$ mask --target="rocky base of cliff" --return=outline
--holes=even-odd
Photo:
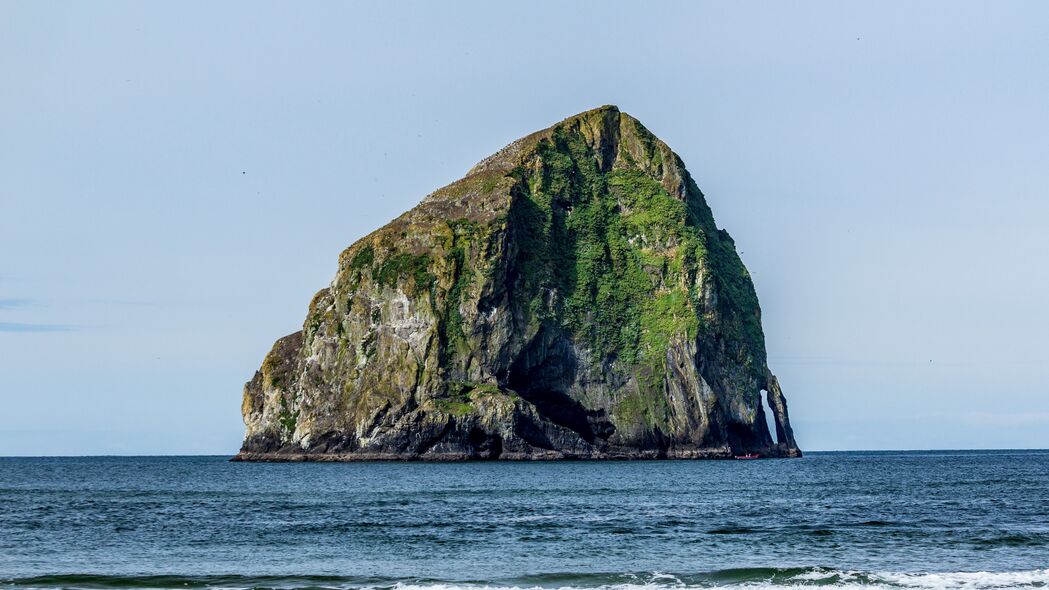
[[[458,452],[425,453],[420,455],[408,455],[397,453],[370,452],[364,453],[319,453],[313,454],[294,451],[262,453],[256,452],[241,452],[231,458],[231,462],[344,462],[399,461],[440,462],[498,460],[503,461],[595,460],[732,460],[738,456],[727,448],[681,450],[677,449],[642,451],[634,449],[623,449],[607,452],[597,452],[580,455],[551,450],[539,450],[527,453],[503,453],[496,456],[486,455],[468,451]],[[800,450],[775,448],[758,454],[760,459],[797,458],[802,456]]]
[[[611,454],[575,455],[568,455],[555,451],[532,454],[523,454],[509,453],[495,457],[482,457],[466,454],[428,454],[417,456],[409,456],[393,453],[341,454],[269,453],[260,453],[242,452],[231,458],[231,462],[358,462],[381,461],[428,462],[487,461],[542,461],[565,460],[733,460],[736,456],[726,449],[705,449],[698,451],[679,452],[675,451],[663,453],[656,451],[651,452],[628,450]],[[777,450],[769,454],[761,454],[759,459],[796,458],[802,457],[800,451],[788,449],[784,451]]]
[[[736,440],[736,445],[711,445],[698,441],[693,445],[674,444],[658,432],[649,440],[629,446],[614,443],[613,430],[601,430],[606,423],[599,414],[577,424],[557,424],[541,416],[530,403],[518,401],[520,406],[509,412],[495,412],[458,416],[437,412],[411,411],[376,429],[376,437],[363,439],[333,431],[304,446],[265,436],[250,437],[232,461],[291,462],[314,461],[329,462],[388,461],[561,460],[646,460],[661,459],[702,460],[732,459],[739,455],[756,454],[762,458],[801,457],[801,452],[796,447],[785,445],[761,446],[759,442]]]

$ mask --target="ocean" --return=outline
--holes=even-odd
[[[591,588],[632,590],[808,587],[939,589],[1046,588],[1049,578],[1049,451],[810,453],[796,460],[711,461],[274,464],[230,463],[227,457],[0,458],[0,586],[15,588],[224,588],[453,590],[475,588]]]

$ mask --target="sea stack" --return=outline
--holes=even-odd
[[[244,389],[242,410],[247,432],[237,460],[713,459],[755,454],[765,457],[799,457],[780,384],[768,368],[759,306],[753,285],[728,232],[718,229],[705,198],[677,155],[635,119],[610,105],[579,114],[514,142],[476,165],[465,177],[429,195],[414,208],[342,251],[335,279],[312,299],[302,330],[279,339]],[[774,417],[774,435],[768,428],[762,396]]]

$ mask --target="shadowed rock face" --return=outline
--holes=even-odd
[[[583,113],[515,142],[478,164],[462,179],[429,195],[416,207],[343,251],[334,281],[314,297],[302,330],[278,340],[244,391],[243,412],[247,430],[239,460],[658,458],[725,458],[752,452],[767,456],[799,456],[778,381],[768,370],[758,302],[749,276],[728,233],[717,228],[703,196],[677,156],[633,118],[610,106]],[[769,433],[761,399],[763,389],[774,414],[776,439]]]

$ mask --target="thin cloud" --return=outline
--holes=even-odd
[[[83,303],[95,305],[116,306],[136,306],[153,307],[158,305],[155,301],[127,299],[102,298],[100,299],[91,299],[83,300]]]
[[[0,333],[37,333],[60,332],[67,332],[77,330],[77,326],[58,324],[19,323],[15,322],[0,322]]]
[[[920,358],[910,359],[864,359],[809,356],[768,356],[769,365],[796,365],[862,367],[918,367],[931,368],[954,367],[969,367],[977,365],[1041,365],[1045,362],[1037,359],[979,360]]]
[[[28,298],[0,298],[0,309],[17,309],[36,306],[39,302],[37,300]]]

